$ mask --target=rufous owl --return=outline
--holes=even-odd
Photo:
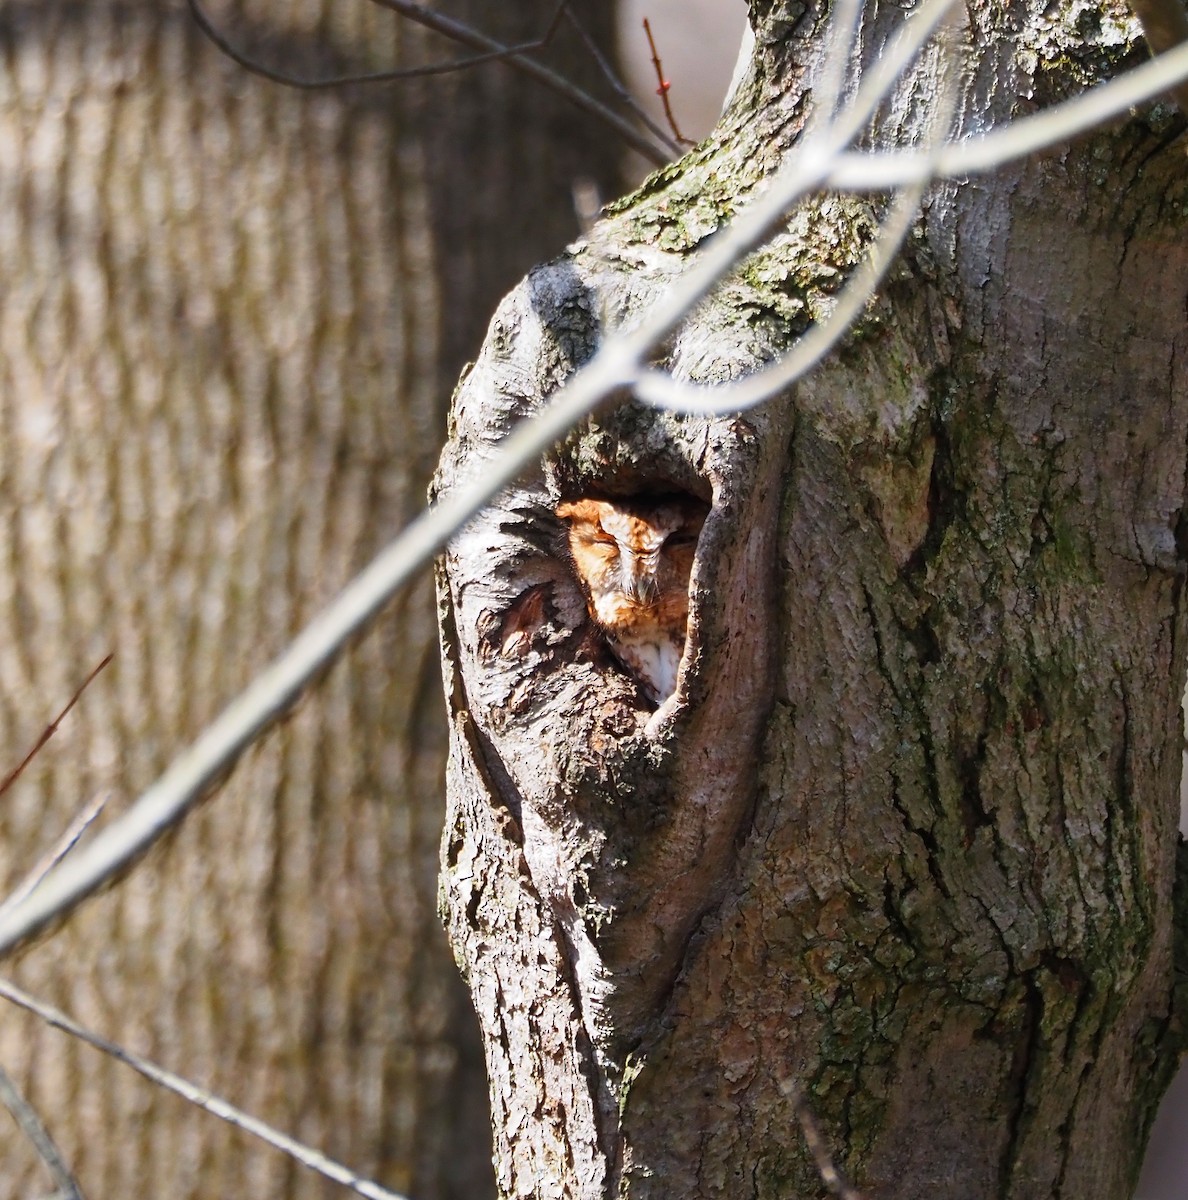
[[[604,635],[613,654],[658,705],[673,693],[685,644],[689,604],[689,581],[698,539],[708,506],[690,496],[624,499],[581,498],[559,504],[555,514],[566,523],[569,554],[586,599],[590,617]]]

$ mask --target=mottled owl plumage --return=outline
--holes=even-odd
[[[708,507],[689,496],[650,500],[603,499],[588,497],[561,503],[555,513],[566,523],[569,554],[585,596],[590,616],[604,634],[613,653],[658,705],[675,690],[677,674],[684,649],[689,606],[689,581],[698,538]]]

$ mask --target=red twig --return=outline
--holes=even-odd
[[[0,795],[7,791],[41,749],[50,739],[66,716],[76,704],[86,689],[101,671],[112,661],[113,655],[109,653],[89,674],[59,714],[43,731],[36,742],[23,759],[0,783]]]
[[[652,120],[642,106],[624,84],[593,38],[573,13],[572,5],[567,2],[564,6],[566,19],[583,43],[595,63],[617,98],[654,137],[673,153],[679,152],[679,147],[665,130]]]
[[[649,20],[645,16],[642,23],[647,37],[658,82],[657,93],[661,99],[666,119],[677,142],[683,145],[694,145],[693,141],[683,135],[680,131],[671,107],[669,95],[671,84],[664,76],[662,65],[651,29]]]

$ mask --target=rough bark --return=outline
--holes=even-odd
[[[453,381],[499,296],[529,264],[573,236],[571,178],[607,176],[617,150],[599,130],[502,66],[401,86],[302,95],[245,75],[199,36],[181,3],[34,0],[0,7],[0,624],[0,774],[13,765],[104,652],[116,658],[19,783],[0,799],[0,891],[15,883],[93,792],[109,787],[118,812],[342,584],[421,508]],[[490,1194],[489,1136],[477,1036],[434,912],[444,759],[431,588],[417,587],[159,853],[11,966],[17,980],[108,1035],[211,1087],[260,1116],[419,1199]],[[339,1194],[303,1169],[34,1021],[6,1009],[0,1022],[0,1060],[45,1117],[88,1197],[289,1197]],[[263,0],[251,6],[207,6],[237,41],[276,66],[311,75],[433,60],[455,52],[367,2]],[[30,1147],[0,1113],[0,1195],[40,1195],[49,1185]],[[454,12],[513,41],[540,27],[553,6],[463,3]],[[560,69],[588,81],[595,69],[569,41],[558,47]],[[603,36],[609,13],[589,17]]]
[[[1112,129],[983,179],[934,187],[901,266],[841,352],[793,393],[735,421],[654,415],[625,398],[584,425],[450,547],[439,588],[452,727],[444,885],[450,932],[477,1001],[492,1081],[499,1186],[505,1196],[810,1197],[823,1188],[802,1147],[788,1082],[802,1086],[846,1169],[869,1196],[1115,1200],[1131,1193],[1153,1110],[1174,1065],[1172,910],[1184,663],[1185,481],[1188,438],[1185,206],[1181,116],[1158,105]],[[626,320],[682,271],[699,244],[788,151],[810,105],[823,25],[815,4],[751,4],[757,58],[717,133],[679,165],[653,177],[564,258],[533,272],[498,312],[479,362],[460,387],[438,486],[451,487],[597,347],[600,321]],[[558,499],[586,489],[626,493],[682,488],[713,501],[693,572],[690,640],[678,696],[657,713],[596,645],[551,516]],[[755,368],[815,317],[862,250],[879,204],[853,198],[811,203],[665,349],[676,376],[723,381]],[[1004,121],[1140,60],[1144,48],[1123,7],[970,3],[962,129]],[[937,59],[926,55],[885,110],[878,137],[910,136],[936,96]],[[867,5],[860,55],[871,62],[902,9]],[[540,616],[503,654],[506,629]]]

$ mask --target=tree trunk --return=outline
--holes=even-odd
[[[1184,671],[1185,451],[1188,440],[1186,181],[1179,114],[1157,105],[1139,117],[983,179],[935,186],[901,265],[842,350],[793,392],[739,418],[684,419],[624,401],[588,421],[450,547],[439,588],[452,727],[444,865],[449,927],[483,1022],[503,1196],[790,1197],[822,1193],[794,1112],[802,1088],[841,1164],[868,1196],[1110,1200],[1131,1194],[1154,1108],[1174,1066],[1172,907]],[[757,55],[717,133],[676,168],[651,178],[566,257],[533,273],[501,308],[481,358],[460,389],[438,486],[446,490],[597,347],[600,321],[628,320],[682,272],[699,245],[788,153],[810,107],[824,29],[820,5],[751,3]],[[558,501],[586,493],[627,496],[679,490],[712,500],[692,576],[689,636],[678,694],[658,710],[599,643],[553,515]],[[845,196],[810,203],[665,348],[673,375],[709,382],[737,378],[768,359],[820,313],[867,243],[878,203]],[[978,3],[969,6],[962,130],[1003,122],[1143,59],[1137,25],[1115,6]],[[940,65],[926,53],[885,108],[877,140],[908,139],[936,103]],[[866,5],[859,53],[870,64],[903,16],[899,7]]]
[[[572,178],[610,178],[617,147],[588,121],[501,64],[412,84],[304,95],[250,76],[217,53],[178,3],[37,0],[0,9],[4,69],[0,92],[0,622],[0,774],[7,772],[106,651],[116,658],[0,806],[0,883],[13,885],[96,790],[111,788],[117,813],[371,555],[421,509],[453,379],[478,342],[494,301],[530,263],[573,236]],[[415,588],[168,845],[12,967],[17,980],[97,1028],[418,1200],[490,1194],[489,1137],[477,1036],[434,912],[446,727],[436,713],[436,633],[429,585]],[[89,1197],[324,1197],[328,1184],[58,1033],[7,1009],[0,1024],[0,1061],[41,1111]],[[208,5],[219,25],[260,59],[308,76],[438,60],[458,51],[363,0],[262,0],[249,7]],[[0,1113],[0,1196],[39,1195],[49,1184],[31,1149]],[[513,42],[540,31],[555,7],[543,0],[504,11],[470,0],[452,11]],[[549,61],[581,82],[597,77],[585,49],[565,39]],[[610,13],[590,18],[604,40]]]

